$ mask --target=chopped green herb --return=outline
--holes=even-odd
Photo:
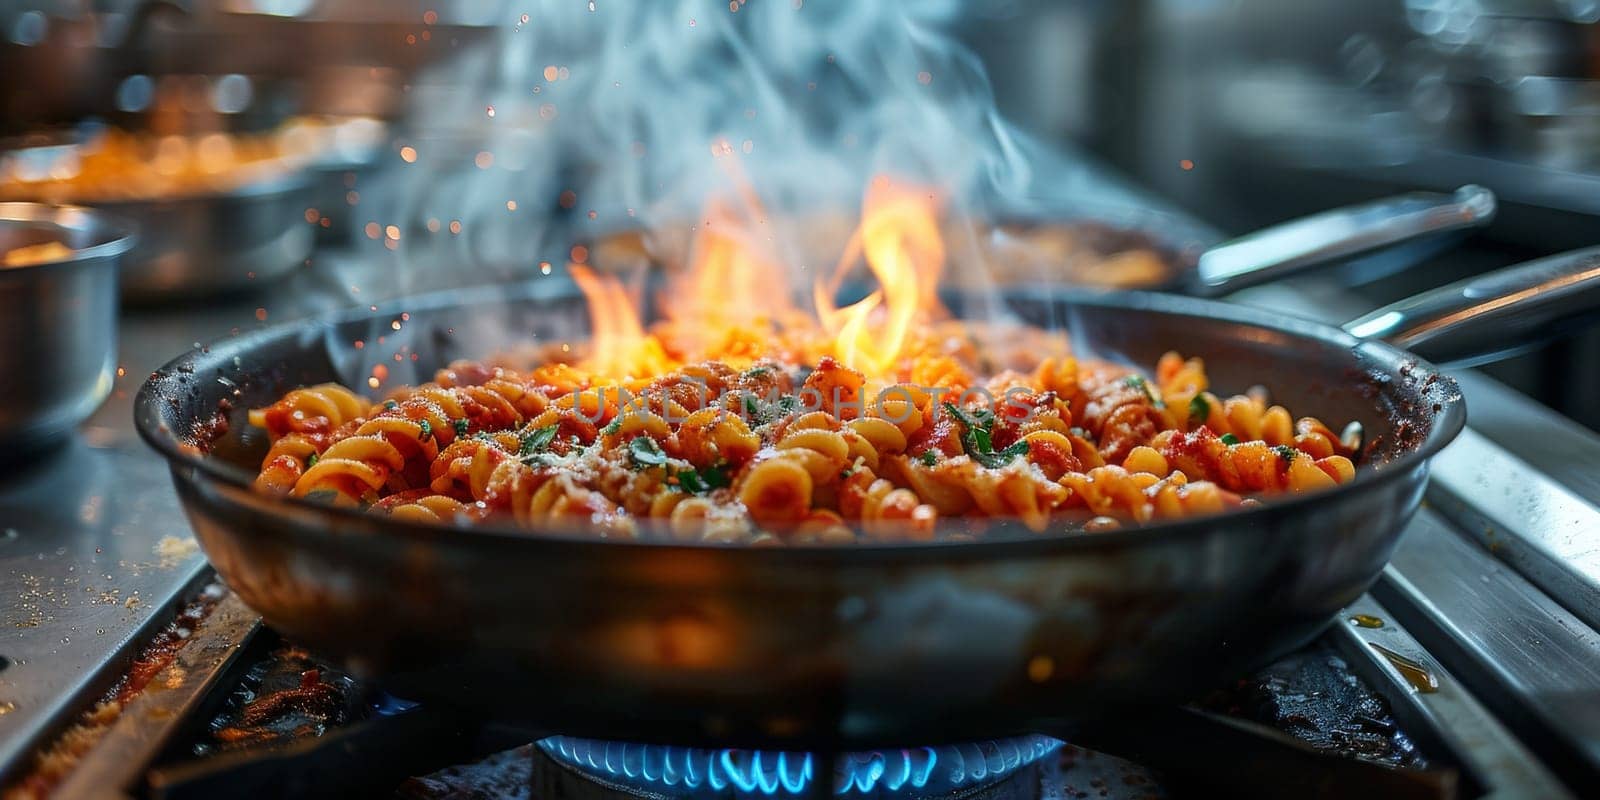
[[[714,466],[699,470],[689,469],[678,470],[675,474],[678,487],[684,491],[696,494],[703,494],[728,485],[728,477],[723,468]]]
[[[453,420],[453,427],[457,436],[464,436],[468,433],[469,427],[469,420],[465,418]]]
[[[1019,455],[1025,455],[1028,451],[1027,441],[1019,441],[999,451],[994,451],[991,430],[995,420],[992,412],[984,409],[969,413],[946,401],[943,406],[950,414],[960,420],[966,428],[962,440],[965,451],[973,460],[986,467],[995,468],[1003,466]],[[929,463],[925,452],[924,463]]]
[[[1223,443],[1229,445],[1235,445],[1240,443],[1240,441],[1236,436],[1231,433],[1225,433],[1219,438]]]
[[[930,467],[934,466],[937,460],[937,454],[935,450],[930,449],[924,451],[919,457],[922,463],[926,466]]]
[[[985,428],[979,427],[968,430],[968,434],[972,439],[977,449],[981,452],[993,452],[993,446],[990,432]]]
[[[746,394],[743,398],[743,405],[746,415],[753,419],[759,416],[760,410],[759,402],[752,396]]]
[[[654,440],[646,436],[639,436],[629,442],[629,456],[635,468],[640,469],[651,466],[661,466],[667,462],[667,457]]]
[[[554,440],[558,429],[556,425],[547,425],[522,433],[520,441],[519,454],[525,461],[528,457],[544,452]]]
[[[330,503],[336,502],[339,496],[338,490],[326,488],[313,490],[305,494],[304,498],[313,502]]]
[[[1154,407],[1159,408],[1164,408],[1165,404],[1160,398],[1155,395],[1145,378],[1140,375],[1135,374],[1127,376],[1123,382],[1130,387],[1138,389],[1142,392]]]
[[[949,402],[943,402],[942,405],[946,411],[957,419],[965,426],[972,430],[984,426],[981,422],[954,404]]]
[[[771,372],[770,368],[763,366],[757,366],[749,369],[743,373],[744,377],[751,378],[755,378],[764,377]]]
[[[619,433],[622,425],[622,416],[620,413],[614,419],[603,428],[601,432],[606,435],[615,435]]]
[[[391,399],[384,402],[383,406],[385,410],[392,410],[397,409],[398,405],[397,401]]]
[[[972,453],[972,457],[985,467],[998,468],[1010,463],[1013,459],[1019,456],[1025,456],[1029,450],[1029,443],[1024,440],[1020,440],[999,451],[982,452]]]
[[[692,469],[679,470],[676,474],[677,486],[684,491],[697,494],[703,493],[706,489],[698,474]]]
[[[785,414],[792,413],[798,406],[798,398],[792,395],[786,395],[779,398],[778,405],[781,412]]]
[[[855,471],[851,468],[845,468],[840,471],[839,476],[841,480],[847,480]]]
[[[420,427],[419,438],[424,439],[430,438],[433,434],[433,433],[430,421],[425,419],[420,421],[419,426]]]
[[[710,489],[723,488],[731,485],[730,475],[724,466],[714,466],[700,470],[699,475]]]
[[[1292,461],[1299,452],[1292,447],[1287,445],[1274,446],[1274,451],[1287,463]]]
[[[1188,408],[1190,421],[1197,423],[1203,423],[1209,418],[1211,409],[1209,401],[1202,394],[1197,394],[1191,400]]]
[[[315,465],[319,459],[319,453],[313,453],[308,456],[306,463],[307,470]]]

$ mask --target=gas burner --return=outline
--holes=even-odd
[[[558,736],[541,739],[537,745],[551,760],[598,784],[651,796],[687,797],[711,794],[743,796],[796,796],[809,793],[818,768],[827,759],[814,753],[737,749],[708,749],[605,741]],[[963,744],[875,750],[832,756],[832,793],[837,796],[880,796],[899,795],[911,798],[932,798],[967,792],[1002,781],[1062,746],[1062,741],[1038,734]]]

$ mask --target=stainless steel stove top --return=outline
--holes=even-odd
[[[1459,376],[1469,401],[1470,429],[1437,460],[1427,502],[1378,585],[1350,609],[1341,622],[1324,639],[1391,707],[1396,721],[1429,753],[1460,770],[1469,785],[1499,797],[1578,795],[1600,784],[1600,492],[1600,438],[1470,371]],[[209,579],[160,460],[144,448],[131,430],[131,397],[146,374],[183,349],[234,331],[382,298],[380,290],[389,265],[369,259],[323,257],[281,287],[258,297],[167,313],[129,311],[122,326],[122,373],[115,394],[72,443],[0,477],[0,591],[7,593],[5,632],[0,638],[0,775],[13,779],[39,745],[60,730],[117,679],[135,650]],[[170,738],[216,702],[217,687],[258,626],[249,610],[225,596],[176,661],[154,679],[159,690],[136,698],[63,787],[70,796],[143,792],[147,770]],[[1236,299],[1311,316],[1336,317],[1361,310],[1348,296],[1324,284],[1302,282],[1253,290]],[[438,733],[425,723],[406,722],[418,736]]]

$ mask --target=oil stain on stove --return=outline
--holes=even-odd
[[[240,679],[191,750],[199,757],[320,736],[331,728],[339,727],[363,716],[357,683],[351,676],[315,661],[307,652],[285,644],[251,666]]]
[[[1156,760],[1144,765],[1040,735],[953,746],[888,749],[824,758],[814,753],[648,746],[555,736],[517,747],[519,733],[447,717],[429,721],[438,711],[392,699],[274,637],[242,663],[229,691],[179,752],[180,767],[163,772],[163,788],[151,796],[178,798],[210,796],[217,787],[239,790],[269,775],[282,786],[321,787],[325,796],[391,796],[415,800],[462,797],[515,800],[753,800],[818,797],[924,800],[1104,800],[1161,798],[1228,788],[1227,767],[1200,775],[1161,772]],[[1286,733],[1321,753],[1420,774],[1430,766],[1395,723],[1387,706],[1330,647],[1317,643],[1197,702],[1196,708],[1217,717],[1248,721]],[[291,744],[298,755],[284,762],[282,749]],[[1262,796],[1258,785],[1241,794]],[[1159,730],[1138,739],[1161,738]],[[1181,741],[1164,749],[1186,749]]]

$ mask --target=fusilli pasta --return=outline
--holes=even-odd
[[[1013,520],[1031,531],[1098,531],[1238,508],[1264,495],[1324,489],[1354,478],[1354,452],[1316,418],[1295,419],[1258,389],[1226,398],[1212,393],[1202,361],[1168,353],[1148,376],[1117,365],[1050,353],[1031,367],[980,370],[969,358],[971,342],[958,342],[955,349],[912,352],[895,374],[872,379],[824,354],[809,368],[741,354],[742,370],[717,360],[690,363],[650,377],[609,385],[580,365],[546,363],[526,373],[474,363],[453,363],[427,384],[399,390],[375,404],[331,383],[295,390],[249,416],[271,439],[257,482],[259,490],[369,509],[398,519],[456,525],[504,519],[519,526],[631,538],[654,531],[677,540],[785,544],[930,539],[946,531],[965,537],[991,519]]]

